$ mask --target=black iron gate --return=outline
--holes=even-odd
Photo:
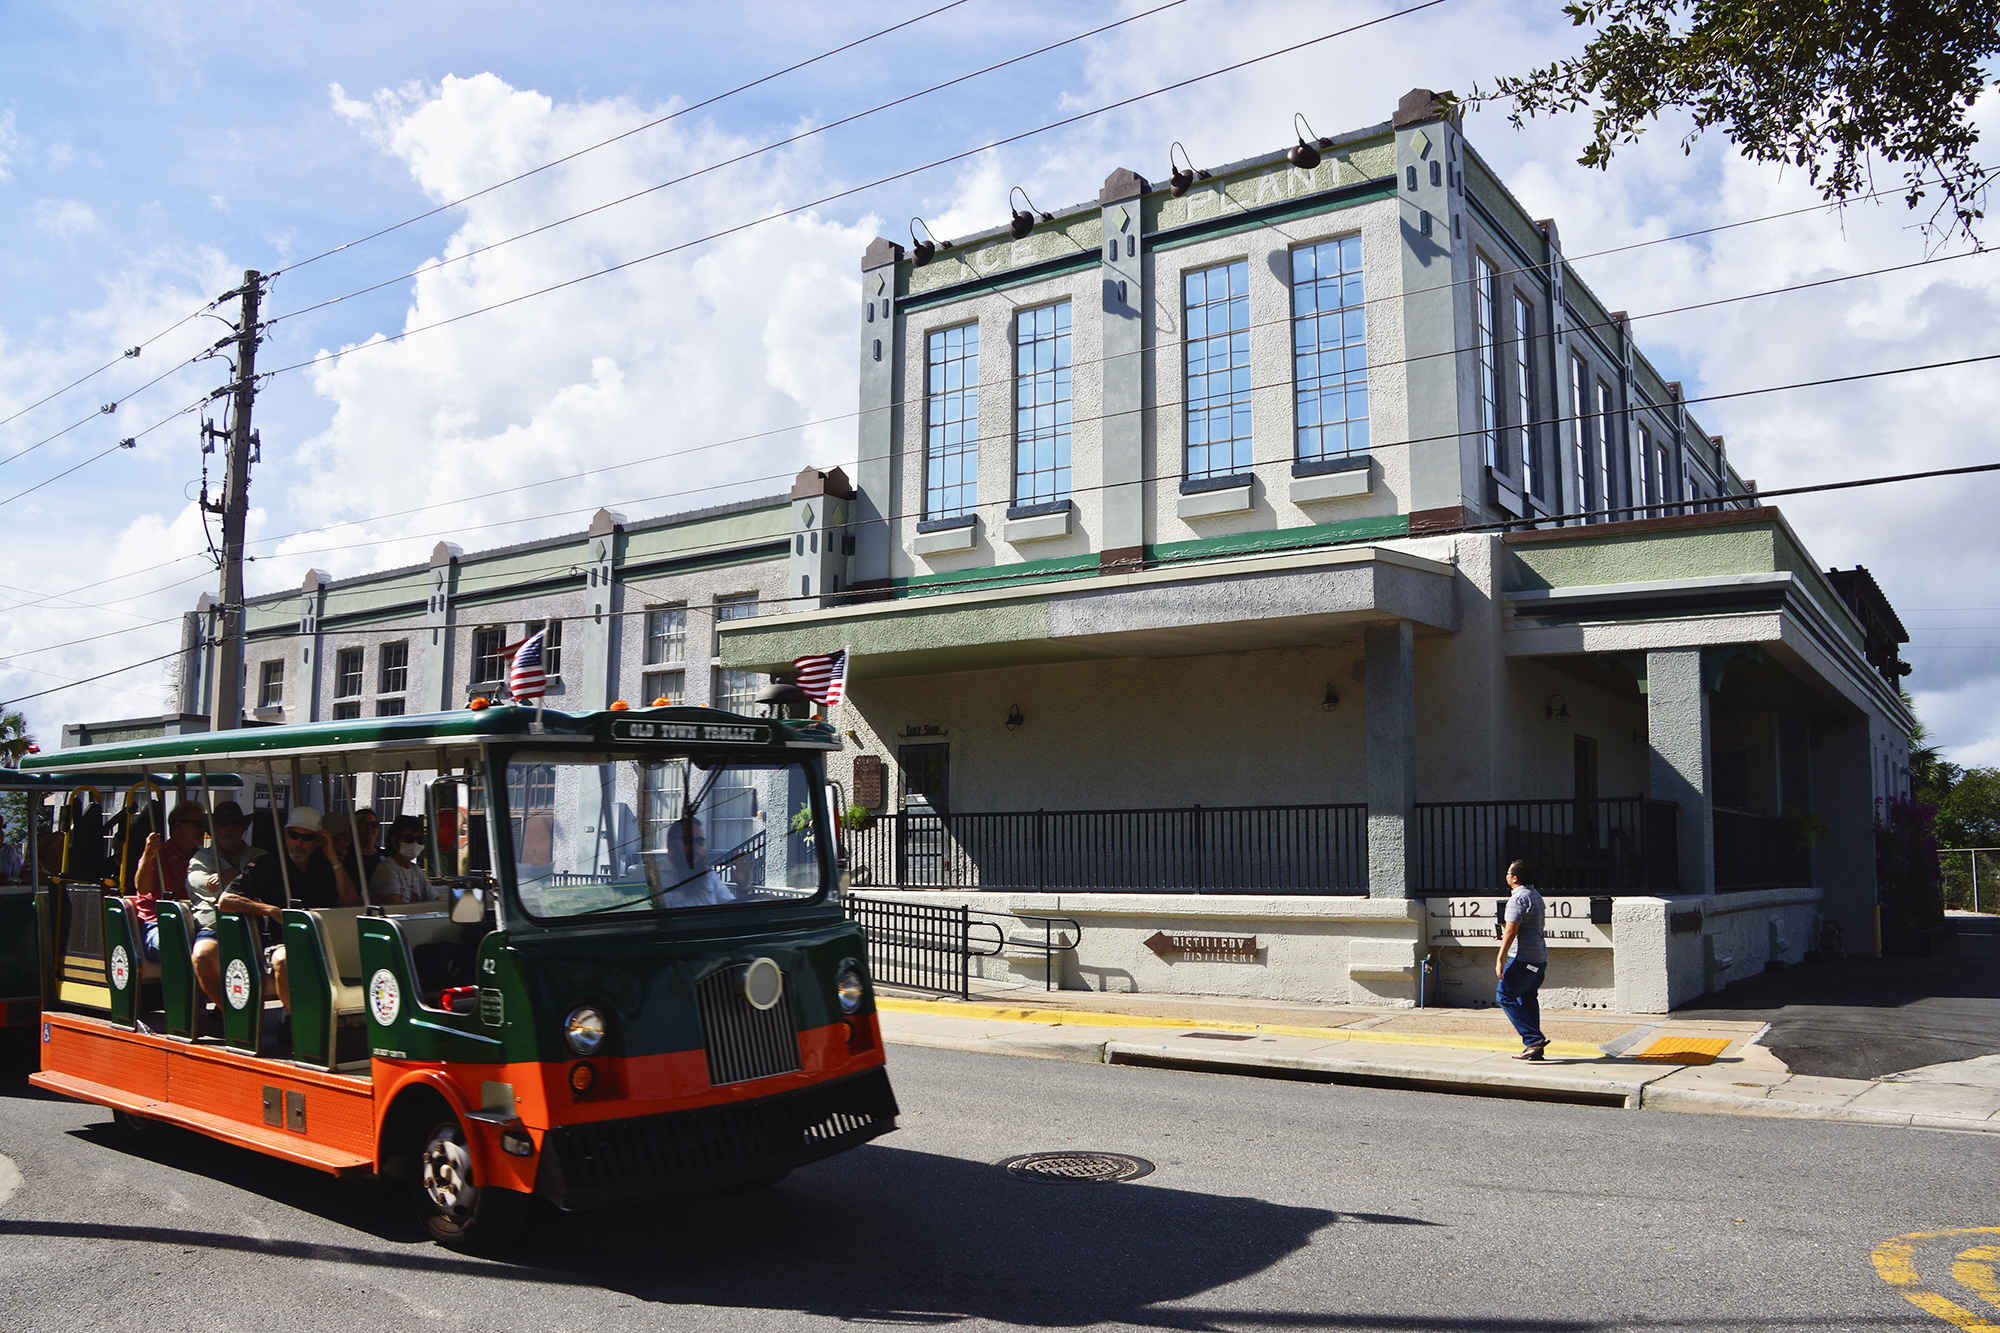
[[[845,898],[846,915],[860,925],[867,943],[869,969],[876,983],[938,992],[968,999],[973,925],[969,907],[883,901],[850,895]]]

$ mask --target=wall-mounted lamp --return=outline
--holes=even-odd
[[[1172,198],[1183,198],[1196,179],[1208,179],[1210,174],[1206,171],[1198,171],[1192,167],[1191,157],[1183,145],[1176,141],[1170,147],[1169,193]],[[1185,167],[1176,167],[1173,162],[1174,149],[1179,149]]]
[[[1546,715],[1551,718],[1569,719],[1570,715],[1567,709],[1564,697],[1558,693],[1550,697],[1546,709]]]
[[[1295,132],[1302,124],[1305,128],[1305,134],[1299,136],[1296,146],[1287,152],[1287,159],[1293,166],[1305,170],[1312,170],[1320,164],[1322,157],[1318,146],[1332,147],[1331,140],[1320,138],[1301,114],[1295,112],[1294,123]],[[1309,137],[1316,142],[1308,142]]]
[[[930,230],[927,223],[919,217],[912,217],[911,222],[912,248],[914,264],[919,267],[927,265],[941,247]],[[916,240],[916,229],[920,226],[924,229],[925,240]]]
[[[1010,706],[1005,722],[1006,727],[1010,732],[1019,728],[1025,723],[1025,718],[1018,704]]]
[[[1019,210],[1012,210],[1009,230],[1012,237],[1017,240],[1025,238],[1035,226],[1037,209],[1021,187],[1017,186],[1010,189],[1009,204],[1011,210],[1013,194],[1019,193],[1027,207]],[[1052,214],[1040,211],[1040,221],[1054,221]]]
[[[1324,697],[1321,706],[1324,711],[1331,712],[1335,710],[1339,703],[1339,697],[1332,683],[1328,682],[1325,687]]]

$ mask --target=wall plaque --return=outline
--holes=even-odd
[[[883,760],[877,755],[861,754],[853,760],[853,788],[852,799],[855,804],[872,810],[880,808],[884,801]]]
[[[1157,932],[1142,942],[1158,956],[1169,961],[1208,961],[1257,962],[1259,957],[1257,936],[1170,934]]]

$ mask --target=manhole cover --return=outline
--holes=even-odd
[[[1046,1152],[1018,1155],[997,1164],[1014,1177],[1054,1183],[1118,1182],[1136,1179],[1151,1173],[1155,1168],[1151,1162],[1130,1155],[1101,1152]]]

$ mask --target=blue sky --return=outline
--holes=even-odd
[[[906,240],[912,213],[948,237],[999,223],[1016,183],[1046,209],[1086,200],[1114,166],[1161,178],[1174,139],[1204,166],[1281,147],[1294,110],[1325,135],[1381,121],[1408,87],[1461,88],[1572,49],[1577,37],[1556,5],[1452,0],[1421,13],[521,305],[273,380],[257,402],[264,461],[253,486],[253,592],[295,586],[310,566],[343,575],[420,559],[442,534],[470,547],[575,529],[601,503],[641,516],[778,489],[775,477],[852,455],[848,427],[782,428],[851,411],[857,256],[873,234]],[[568,11],[516,5],[12,4],[0,10],[0,417],[9,416],[232,287],[245,267],[278,270],[440,203],[930,9],[940,0],[899,5],[594,6],[587,24]],[[1182,2],[1095,38],[475,259],[277,323],[259,366],[287,366],[675,244],[1376,15],[1394,5]],[[76,431],[0,467],[0,508],[15,539],[0,561],[0,697],[11,699],[171,650],[179,612],[213,581],[191,492],[201,473],[194,417],[172,415],[229,377],[213,360],[133,397],[129,391],[226,332],[198,318],[87,385],[0,427],[0,459],[88,416]],[[266,312],[283,315],[1147,8],[966,0],[941,14],[400,231],[280,275]],[[1786,513],[1824,564],[1870,565],[1912,629],[1921,711],[1957,758],[2000,764],[2000,538],[1991,519],[2000,481],[1973,478],[1788,502]],[[1980,257],[1637,325],[1654,363],[1699,394],[1980,354],[2000,343],[2000,268]],[[1572,255],[1813,203],[1799,176],[1744,163],[1713,139],[1683,156],[1670,123],[1603,174],[1574,165],[1585,126],[1555,121],[1518,132],[1487,111],[1467,131],[1535,216],[1555,216]],[[1978,367],[1696,409],[1744,473],[1769,487],[1987,460],[2000,384]],[[1606,304],[1637,313],[1925,258],[1901,206],[1864,205],[1579,262]],[[161,667],[145,667],[22,705],[47,742],[67,719],[152,713],[162,706]],[[553,485],[547,479],[767,430],[768,438]],[[6,499],[163,420],[169,423],[23,498]]]

